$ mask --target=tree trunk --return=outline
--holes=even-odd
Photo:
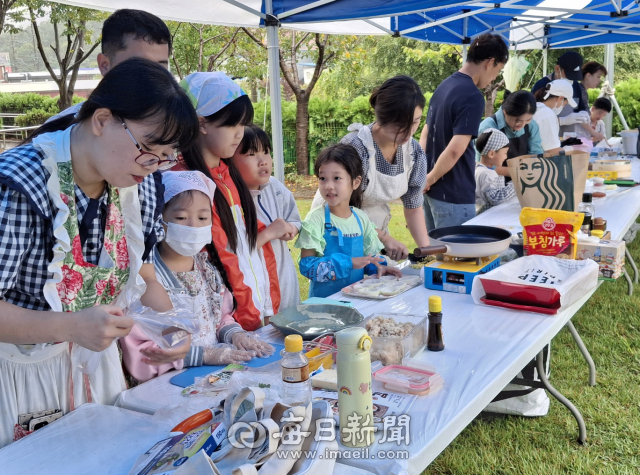
[[[297,170],[298,174],[305,176],[309,175],[309,150],[308,146],[309,132],[309,99],[308,95],[303,93],[296,96],[296,144]]]
[[[73,93],[69,94],[68,84],[67,80],[67,76],[63,71],[60,78],[61,80],[58,85],[59,91],[58,106],[61,112],[70,107],[72,103]]]
[[[499,82],[490,84],[485,88],[483,92],[485,99],[485,117],[489,117],[494,114],[495,109],[495,103],[499,89],[504,85],[504,79]]]

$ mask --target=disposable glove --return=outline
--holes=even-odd
[[[259,339],[251,333],[247,332],[237,332],[232,335],[232,342],[234,346],[240,350],[255,352],[256,355],[260,357],[267,357],[273,354],[275,350],[273,346]]]
[[[224,344],[220,344],[213,347],[206,347],[204,351],[203,362],[206,365],[218,365],[241,364],[250,360],[257,355],[255,352],[236,349],[232,345]]]
[[[589,119],[588,115],[580,113],[573,113],[563,117],[558,117],[559,123],[561,126],[565,126],[577,124],[585,124],[589,122]]]

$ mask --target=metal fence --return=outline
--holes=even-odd
[[[310,125],[308,151],[309,149],[309,157],[310,173],[313,173],[313,164],[318,153],[324,148],[328,146],[339,142],[342,137],[347,134],[346,128],[342,125],[337,125],[330,123],[315,125],[312,122]],[[296,133],[295,128],[285,128],[283,131],[283,149],[285,165],[294,165],[297,161],[295,145]]]

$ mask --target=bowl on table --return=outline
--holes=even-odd
[[[296,334],[300,335],[306,340],[312,339],[329,332],[336,332],[348,327],[357,325],[364,319],[363,315],[354,308],[345,306],[326,304],[320,304],[316,305],[312,304],[301,304],[299,305],[290,307],[275,315],[270,318],[270,323],[282,333],[285,335]]]

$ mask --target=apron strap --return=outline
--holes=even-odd
[[[354,212],[353,207],[350,207],[351,210],[353,215],[354,215],[359,226],[361,235],[363,236],[364,233],[360,218],[359,218],[358,214]]]
[[[71,354],[73,346],[73,342],[69,342],[69,353],[70,363],[69,380],[68,378],[69,385],[68,390],[69,390],[70,412],[75,410],[74,383],[73,382],[73,363],[71,358]],[[91,392],[89,375],[84,373],[82,375],[82,382],[85,390],[87,402],[92,403],[93,401]]]
[[[337,228],[331,224],[330,214],[330,210],[328,204],[325,204],[325,231],[330,233],[335,230],[337,233],[339,244],[341,247],[344,245],[343,234],[340,229]]]

